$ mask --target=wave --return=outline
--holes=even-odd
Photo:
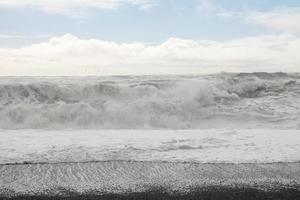
[[[299,128],[298,117],[300,113],[296,112],[300,107],[299,97],[300,93],[300,75],[283,73],[244,73],[236,74],[222,73],[217,75],[195,76],[137,76],[115,77],[3,77],[0,81],[0,128],[4,129],[43,128],[144,128],[206,128],[218,126],[241,126],[243,121],[248,120],[251,126],[262,126],[276,121],[278,126]]]

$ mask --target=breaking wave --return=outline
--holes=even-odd
[[[28,128],[32,129],[43,128],[119,128],[132,129],[163,128],[182,129],[228,127],[264,127],[299,128],[300,104],[300,74],[274,73],[250,73],[232,74],[222,73],[217,75],[195,76],[136,76],[114,77],[4,77],[0,78],[0,129],[19,129]]]

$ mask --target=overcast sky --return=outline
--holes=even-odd
[[[277,71],[300,72],[300,0],[294,0],[127,0],[0,0],[0,75],[113,75],[136,74],[190,74],[217,73],[221,71],[236,72],[244,72],[263,71],[272,72]]]

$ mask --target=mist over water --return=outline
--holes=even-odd
[[[95,129],[190,129],[213,128],[269,128],[300,129],[300,74],[270,73],[234,74],[223,73],[214,75],[188,76],[133,76],[111,77],[0,77],[0,129],[84,129],[88,128]]]

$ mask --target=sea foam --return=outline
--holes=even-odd
[[[189,76],[137,76],[115,77],[3,77],[0,81],[0,129],[42,129],[46,128],[57,129],[71,128],[76,129],[88,128],[105,129],[151,129],[155,128],[176,129],[216,128],[289,128],[298,129],[300,125],[300,76],[296,74],[273,73],[231,74],[222,73],[217,75]]]

